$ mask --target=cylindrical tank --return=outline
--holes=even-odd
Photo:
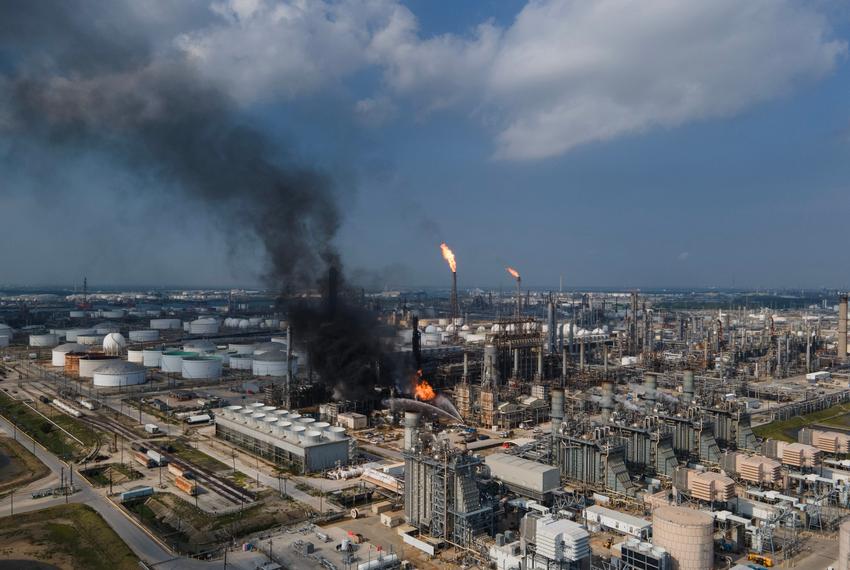
[[[261,430],[269,432],[273,432],[275,424],[279,421],[275,415],[271,414],[266,414],[262,421],[260,425]]]
[[[182,327],[182,322],[180,319],[168,318],[160,318],[156,319],[150,319],[150,328],[156,330],[180,330]]]
[[[253,357],[252,368],[253,374],[259,376],[265,376],[282,377],[286,375],[287,367],[287,360],[286,353],[281,351],[267,351]]]
[[[846,519],[840,524],[839,531],[839,549],[838,570],[850,570],[850,519]]]
[[[551,430],[553,435],[559,433],[562,424],[564,412],[564,393],[562,389],[553,389],[551,393]]]
[[[262,421],[266,416],[266,414],[259,412],[254,412],[250,417],[248,421],[249,425],[257,427]]]
[[[341,440],[345,438],[345,428],[338,426],[332,426],[324,430],[328,438],[332,440]]]
[[[281,420],[276,424],[278,428],[278,433],[283,437],[287,437],[289,431],[291,430],[292,424],[291,422],[285,420]]]
[[[216,356],[192,356],[183,358],[182,363],[181,376],[186,379],[216,379],[221,377],[222,373],[222,359]]]
[[[211,354],[217,352],[218,349],[215,343],[211,341],[203,339],[198,340],[193,340],[186,343],[182,346],[184,351],[193,352],[200,354]]]
[[[29,347],[56,347],[59,343],[59,338],[57,334],[34,334],[29,336]]]
[[[150,329],[140,330],[131,331],[128,333],[130,341],[137,342],[150,342],[157,341],[160,335],[158,330]]]
[[[416,412],[406,411],[404,415],[404,450],[410,452],[418,440],[419,436],[419,432],[420,414]]]
[[[300,442],[302,438],[303,434],[306,430],[306,428],[300,425],[293,425],[290,429],[288,433],[288,438],[293,441]]]
[[[648,373],[644,374],[645,399],[650,402],[656,402],[657,389],[656,378],[655,374]]]
[[[693,371],[685,371],[683,375],[683,395],[686,404],[690,404],[694,397],[695,388],[694,387],[694,375]]]
[[[143,349],[143,365],[146,367],[160,367],[162,355],[163,353],[162,349]]]
[[[109,319],[119,319],[124,317],[126,313],[124,309],[110,309],[102,311],[102,317]]]
[[[140,349],[128,349],[127,354],[127,361],[129,362],[143,364],[144,362],[144,351]]]
[[[120,332],[120,328],[116,324],[112,323],[99,323],[93,327],[96,333],[102,335],[106,335],[110,333],[116,332]]]
[[[251,407],[246,407],[236,412],[236,419],[242,423],[248,424],[252,415],[253,415],[254,411]]]
[[[66,340],[69,342],[77,342],[80,335],[95,335],[96,331],[93,329],[70,329],[66,331]]]
[[[239,354],[237,355],[231,355],[229,361],[229,367],[234,370],[252,370],[253,362],[253,356],[244,354]]]
[[[231,405],[224,408],[224,414],[227,418],[235,420],[238,412],[244,408],[239,405]]]
[[[316,422],[312,424],[311,428],[317,431],[319,431],[324,432],[328,427],[329,429],[330,425],[328,422]]]
[[[99,354],[88,354],[79,358],[79,366],[78,373],[81,378],[93,378],[96,371],[104,365],[120,361],[116,357]]]
[[[614,390],[613,383],[607,381],[602,383],[602,397],[600,406],[602,411],[602,419],[604,423],[610,421],[611,415],[614,405],[613,401],[614,399]]]
[[[318,431],[309,429],[305,431],[302,437],[302,442],[305,444],[312,444],[320,442],[322,437],[322,433]]]
[[[228,346],[228,351],[241,355],[247,354],[248,355],[253,354],[255,344],[235,343],[230,343]]]
[[[91,346],[101,346],[105,337],[104,335],[92,334],[78,334],[74,340],[79,343],[84,345]]]
[[[69,317],[72,318],[84,318],[86,317],[86,313],[85,311],[77,310],[73,310],[69,312]]]
[[[221,325],[217,319],[211,317],[207,318],[199,318],[189,324],[189,332],[192,334],[218,334]]]
[[[127,343],[125,338],[119,333],[113,332],[106,335],[103,339],[102,344],[103,350],[106,354],[115,355],[121,354]]]
[[[184,358],[197,356],[197,353],[184,351],[168,351],[162,353],[160,363],[161,372],[172,373],[178,373],[182,372],[182,363]]]
[[[52,366],[59,367],[65,367],[65,357],[68,353],[77,352],[84,352],[87,347],[78,343],[67,343],[58,346],[52,350]]]
[[[95,370],[93,374],[93,383],[95,386],[112,387],[118,387],[141,384],[145,382],[145,377],[146,371],[144,367],[138,364],[117,360],[108,361]]]
[[[653,544],[665,548],[671,555],[674,570],[705,570],[713,567],[713,517],[705,512],[683,507],[673,506],[662,506],[653,511],[652,525],[653,535]]]

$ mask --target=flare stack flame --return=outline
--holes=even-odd
[[[456,274],[457,267],[455,255],[445,242],[443,242],[440,247],[441,247],[441,252],[443,257],[447,262],[452,272]]]
[[[509,266],[504,269],[516,280],[517,286],[516,311],[516,318],[519,318],[521,314],[522,303],[521,296],[521,276],[517,270]]]
[[[452,273],[452,285],[450,302],[451,312],[450,317],[454,320],[460,316],[457,292],[457,265],[455,256],[452,250],[451,250],[444,241],[440,246],[443,258],[447,261]]]

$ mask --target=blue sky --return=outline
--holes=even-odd
[[[233,1],[194,5],[203,16],[135,13],[160,58],[184,58],[235,100],[242,117],[285,145],[286,151],[322,168],[336,180],[343,220],[336,241],[348,269],[365,271],[371,284],[387,286],[448,284],[448,272],[437,247],[444,239],[457,252],[461,286],[509,286],[504,265],[517,266],[529,286],[556,286],[562,274],[566,286],[640,286],[850,287],[845,255],[850,197],[850,84],[847,53],[848,17],[843,3],[753,2],[743,9],[736,3],[645,1],[637,12],[598,2],[559,0],[450,3],[386,0],[319,3],[293,18],[289,2]],[[265,260],[259,244],[239,241],[201,205],[177,192],[163,196],[104,157],[20,152],[0,131],[0,157],[5,158],[0,237],[7,245],[0,254],[0,283],[72,283],[86,273],[94,283],[249,284],[257,281]],[[38,187],[62,186],[46,200]],[[164,33],[161,18],[172,18]]]

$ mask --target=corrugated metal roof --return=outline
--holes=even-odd
[[[651,526],[651,522],[645,519],[603,507],[599,505],[593,505],[586,508],[585,511],[613,519],[633,527],[642,528]]]

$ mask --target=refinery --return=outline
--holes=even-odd
[[[516,286],[510,292],[465,290],[458,283],[458,261],[445,243],[439,248],[449,268],[446,290],[366,293],[345,288],[332,268],[324,291],[286,300],[262,291],[91,291],[86,284],[74,293],[10,293],[2,297],[3,425],[19,424],[22,438],[68,465],[49,492],[74,501],[96,496],[126,514],[177,558],[265,560],[283,567],[578,569],[696,569],[742,567],[809,567],[847,558],[850,542],[850,410],[847,359],[847,295],[839,292],[525,290],[518,269],[506,268]],[[346,319],[366,319],[374,346],[356,355],[343,355]],[[225,535],[204,519],[238,515]]]

